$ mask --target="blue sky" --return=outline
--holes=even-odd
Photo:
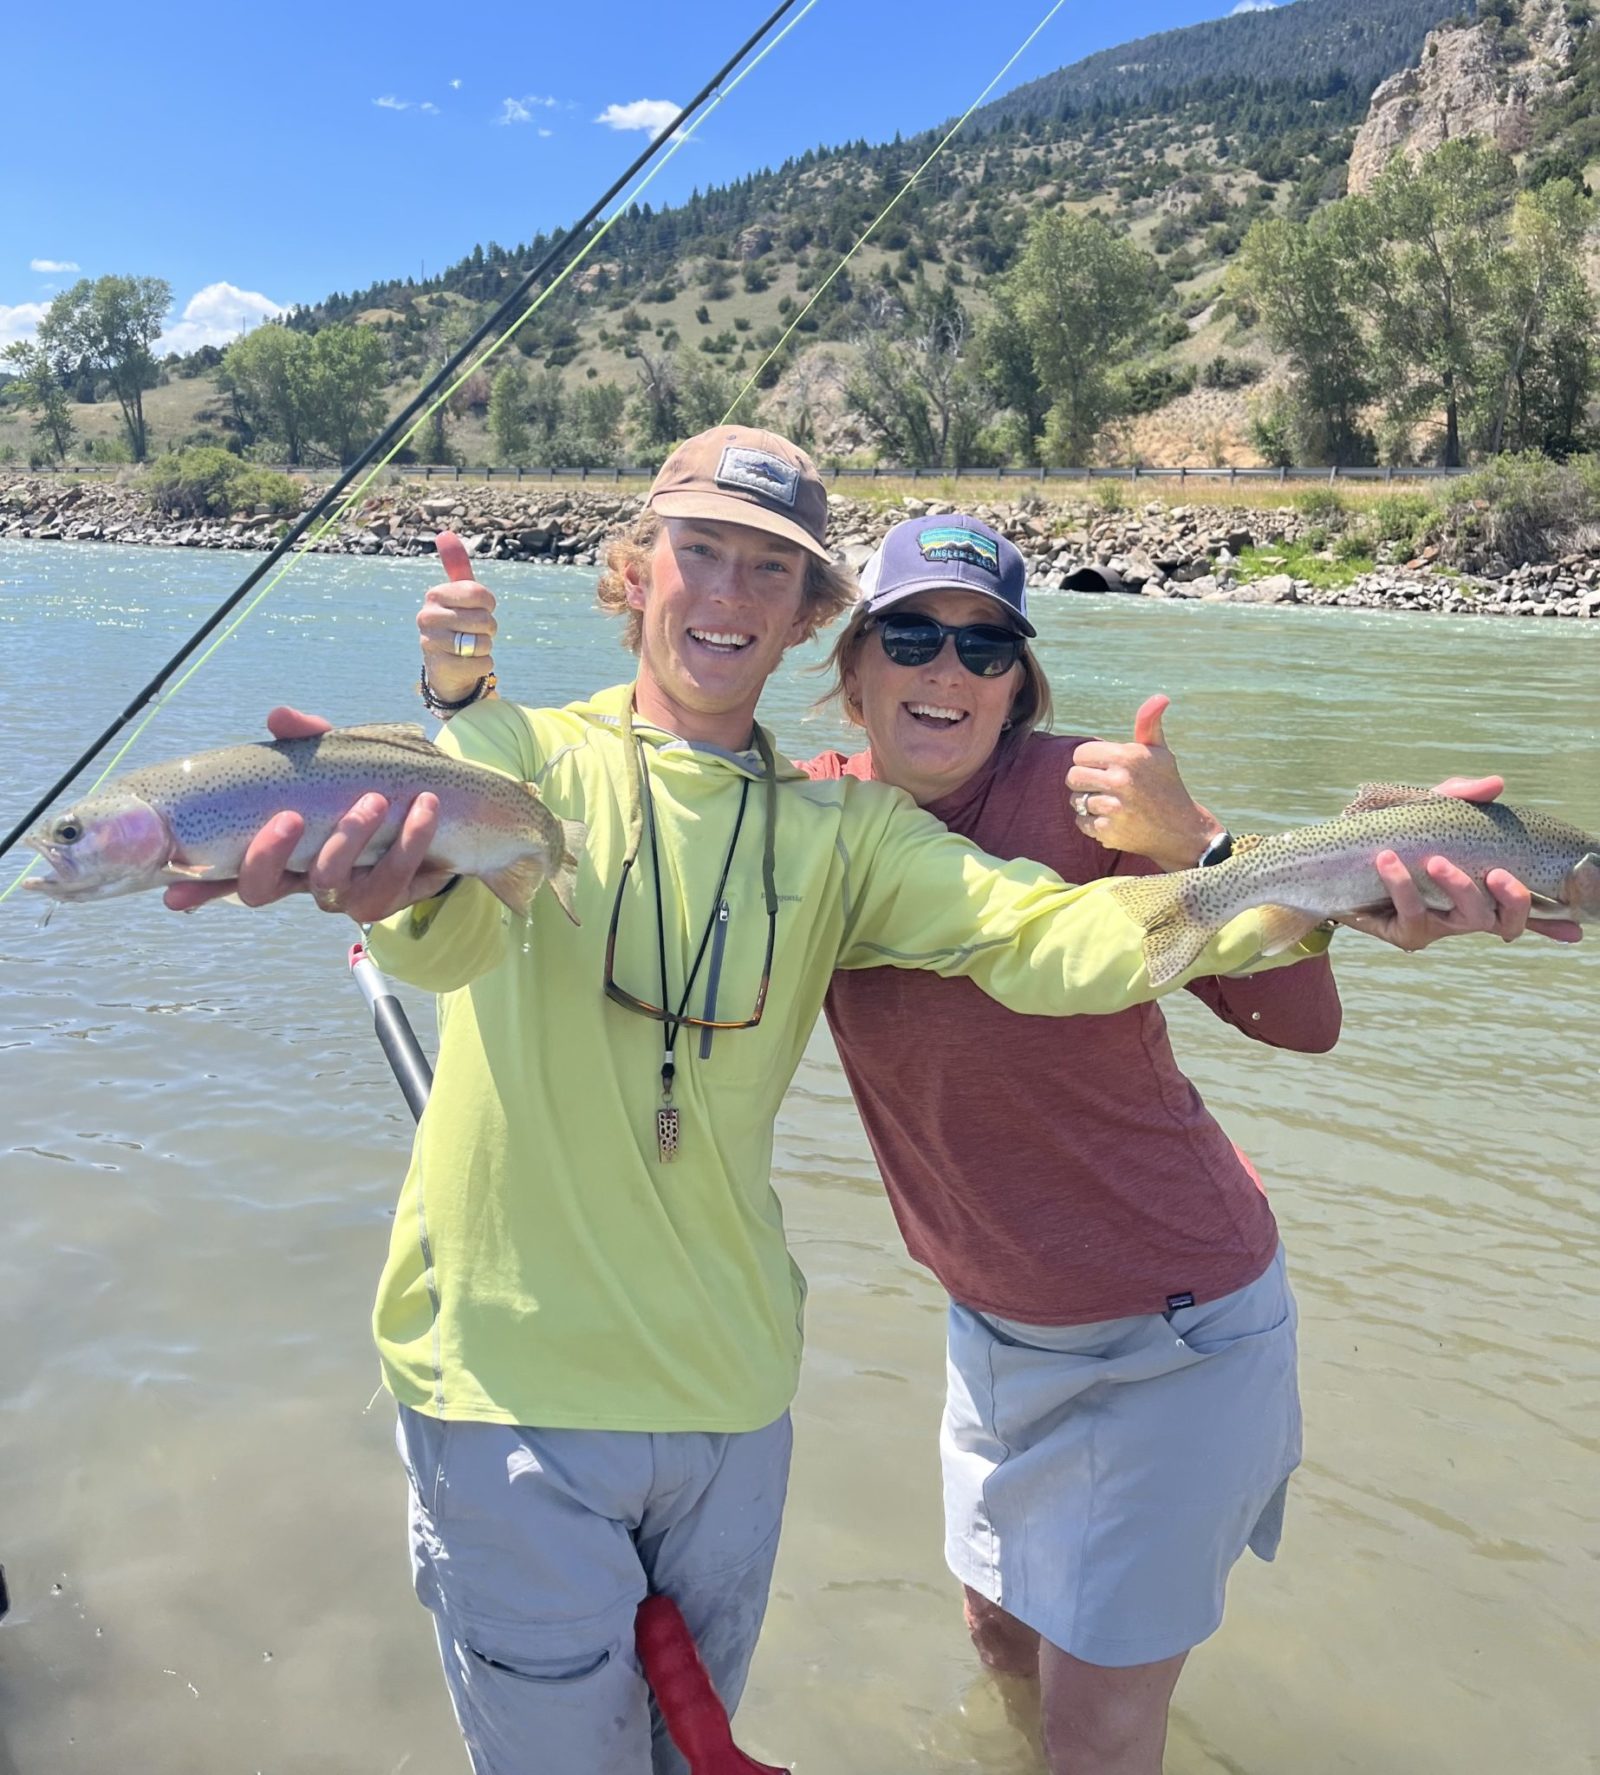
[[[169,344],[222,343],[264,312],[386,277],[435,271],[489,239],[511,244],[578,216],[648,140],[667,104],[686,99],[771,9],[771,4],[552,4],[545,0],[444,7],[401,0],[381,7],[270,0],[234,7],[177,3],[146,10],[83,0],[69,8],[17,7],[6,24],[0,162],[12,168],[0,213],[0,343],[29,334],[52,295],[79,276],[134,272],[167,278],[175,297]],[[820,144],[913,132],[960,114],[1048,9],[1042,0],[824,0],[700,130],[649,194],[659,204]],[[1117,8],[1071,0],[1009,77],[1007,88],[1116,42],[1238,9],[1233,0],[1136,0]]]

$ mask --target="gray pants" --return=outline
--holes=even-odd
[[[662,1590],[678,1604],[728,1711],[738,1703],[765,1612],[788,1476],[792,1431],[787,1415],[761,1430],[743,1434],[657,1433],[538,1429],[437,1420],[401,1406],[397,1440],[411,1482],[410,1537],[415,1589],[434,1621],[455,1710],[475,1775],[682,1775],[685,1765],[664,1735],[634,1651],[634,1613],[646,1594]]]

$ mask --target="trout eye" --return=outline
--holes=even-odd
[[[67,845],[75,844],[83,836],[83,829],[80,823],[72,817],[65,817],[56,823],[52,831],[52,837],[56,842]]]

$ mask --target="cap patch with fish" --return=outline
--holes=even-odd
[[[306,829],[287,866],[303,874],[356,799],[372,792],[385,797],[390,810],[359,862],[371,865],[394,843],[412,800],[424,791],[438,797],[441,819],[427,862],[459,874],[478,876],[515,914],[526,916],[541,885],[547,884],[569,919],[578,923],[573,894],[587,829],[552,812],[529,783],[444,753],[414,724],[383,724],[332,730],[311,738],[237,745],[125,773],[39,825],[26,840],[51,866],[51,874],[30,878],[24,885],[57,901],[75,903],[112,898],[184,880],[231,879],[237,875],[249,842],[267,821],[282,811],[301,814]]]
[[[1373,859],[1391,850],[1405,863],[1427,906],[1447,911],[1451,902],[1423,868],[1429,857],[1445,856],[1481,885],[1488,872],[1502,868],[1526,885],[1534,897],[1534,915],[1600,923],[1600,840],[1550,816],[1499,802],[1473,802],[1404,785],[1366,784],[1341,818],[1271,836],[1236,839],[1229,860],[1207,868],[1115,881],[1107,889],[1145,929],[1144,951],[1150,982],[1161,986],[1189,969],[1225,924],[1247,911],[1260,910],[1265,955],[1286,950],[1326,919],[1382,908],[1390,903]]]

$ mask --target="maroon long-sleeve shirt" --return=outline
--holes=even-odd
[[[825,1008],[906,1246],[966,1306],[1036,1324],[1073,1324],[1161,1311],[1183,1296],[1209,1301],[1243,1286],[1264,1271],[1278,1244],[1277,1226],[1258,1179],[1175,1063],[1161,1009],[1151,1004],[1109,1016],[1033,1017],[1007,1011],[971,983],[910,970],[876,969],[836,973]],[[1111,874],[1154,872],[1147,860],[1106,849],[1077,831],[1064,782],[1078,738],[1034,734],[1000,748],[982,772],[928,811],[999,859],[1031,857],[1076,884]],[[1251,1039],[1298,1051],[1323,1052],[1337,1041],[1342,1013],[1329,961],[1320,957],[1255,977],[1195,982],[1188,989]],[[873,777],[871,754],[826,753],[802,766],[815,778]]]

